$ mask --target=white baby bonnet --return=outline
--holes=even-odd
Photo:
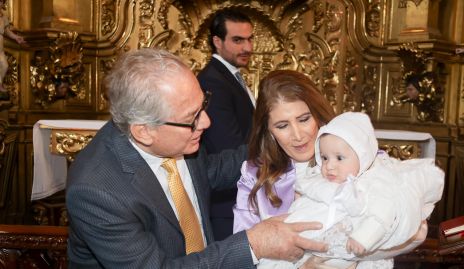
[[[335,135],[341,138],[350,145],[352,149],[356,152],[360,162],[360,170],[357,176],[359,176],[369,168],[375,159],[378,149],[378,144],[371,121],[368,116],[363,113],[357,112],[346,112],[339,115],[330,121],[327,125],[320,127],[316,141],[315,150],[315,155],[316,161],[319,166],[322,164],[320,156],[319,141],[322,134],[330,134]]]

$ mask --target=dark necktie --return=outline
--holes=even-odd
[[[248,89],[244,80],[243,77],[242,77],[240,72],[239,71],[235,73],[235,76],[243,88],[243,90],[244,88],[247,93]]]

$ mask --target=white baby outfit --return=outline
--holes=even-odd
[[[303,237],[327,242],[330,250],[326,253],[308,253],[295,264],[288,262],[262,259],[257,268],[297,268],[313,255],[328,258],[325,264],[338,268],[345,268],[359,260],[357,268],[393,268],[392,257],[410,251],[422,242],[410,240],[417,232],[423,220],[430,216],[434,208],[434,204],[440,200],[443,191],[444,179],[444,172],[436,166],[433,159],[414,159],[402,161],[392,158],[382,151],[378,152],[378,144],[369,117],[362,113],[347,112],[338,116],[325,126],[321,127],[316,141],[315,152],[317,166],[307,169],[306,176],[297,178],[295,190],[302,195],[292,205],[289,210],[290,215],[285,222],[318,221],[325,227],[321,230],[313,230],[302,232]],[[360,172],[341,184],[330,182],[322,177],[320,170],[321,161],[319,151],[319,140],[322,134],[333,134],[345,140],[357,154],[360,161]],[[349,236],[364,246],[368,253],[365,257],[358,257],[346,251],[346,243]]]

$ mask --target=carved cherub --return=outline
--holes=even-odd
[[[393,97],[393,102],[397,104],[406,103],[413,103],[417,109],[417,118],[421,121],[443,122],[444,90],[440,82],[440,75],[442,77],[441,66],[432,56],[430,52],[425,52],[417,47],[415,44],[403,44],[397,52],[402,61],[403,77],[406,93]]]
[[[3,45],[4,41],[4,35],[10,38],[20,45],[24,44],[26,43],[23,37],[14,33],[12,30],[12,26],[8,18],[6,11],[6,5],[5,0],[0,0],[0,100],[8,100],[9,96],[8,92],[3,86],[3,81],[8,69],[8,64]]]
[[[410,73],[404,77],[406,88],[406,93],[408,98],[402,101],[412,103],[417,107],[418,113],[418,119],[422,121],[430,121],[443,122],[443,94],[437,79],[433,73],[429,72],[425,72],[421,74]]]

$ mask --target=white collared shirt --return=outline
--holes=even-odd
[[[240,71],[239,69],[228,62],[224,59],[220,55],[215,53],[211,56],[215,58],[225,65],[225,66],[237,80],[240,83],[236,77],[235,74]],[[248,86],[247,87],[247,92],[254,107],[256,107],[256,101],[254,96]]]
[[[151,169],[154,173],[160,184],[177,218],[178,218],[178,214],[169,188],[168,181],[167,177],[168,177],[167,171],[161,167],[162,162],[164,158],[157,157],[150,154],[144,151],[140,148],[131,140],[130,141],[134,147],[140,154],[147,163]],[[187,193],[191,201],[197,216],[202,232],[203,238],[206,247],[206,242],[205,234],[203,229],[202,220],[198,200],[188,168],[184,158],[182,157],[176,159],[176,163],[182,182]]]

